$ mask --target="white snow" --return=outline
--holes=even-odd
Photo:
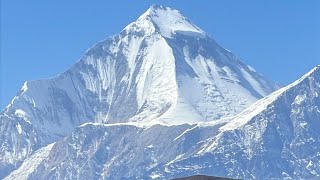
[[[242,68],[241,67],[241,71],[243,75],[243,76],[250,84],[260,95],[264,96],[268,95],[265,91],[261,86],[261,83],[257,82],[258,81],[254,79],[251,74],[250,74]]]
[[[30,174],[36,170],[36,169],[49,154],[51,150],[55,143],[52,143],[43,148],[42,148],[24,161],[20,167],[20,168],[12,172],[6,177],[3,179],[6,180],[18,179],[21,180],[26,180],[28,179]],[[32,158],[32,162],[27,160],[31,160]]]
[[[156,179],[161,177],[161,175],[156,173],[152,173],[150,177],[152,178],[150,179]]]
[[[149,30],[154,31],[154,28],[150,28],[150,24],[146,20],[150,19],[152,23],[155,23],[157,29],[158,28],[159,28],[161,35],[168,38],[172,38],[173,33],[179,33],[188,34],[194,36],[206,37],[205,36],[205,32],[195,25],[193,24],[177,10],[166,7],[155,5],[154,4],[151,8],[146,11],[143,15],[139,17],[138,21],[143,22],[145,23],[141,23],[142,27],[141,29],[145,29]],[[126,28],[129,29],[129,27]]]
[[[27,82],[24,82],[24,83],[21,89],[22,92],[26,92],[28,89]]]
[[[194,129],[198,127],[196,126],[195,126],[191,128],[186,130],[181,134],[174,139],[172,140],[174,141],[178,140],[180,138],[188,132],[193,130]]]
[[[199,28],[194,25],[182,15],[181,15],[179,11],[166,7],[162,7],[160,6],[156,8],[152,8],[149,13],[152,19],[159,27],[162,35],[166,37],[171,37],[173,32],[174,33],[178,31],[197,33],[204,36],[205,33]]]
[[[304,95],[297,95],[294,101],[294,105],[295,104],[299,105],[302,104],[303,101],[307,98],[306,95],[307,94],[302,94]]]
[[[22,118],[26,117],[26,112],[25,112],[21,109],[16,109],[15,111],[15,115],[18,117]]]
[[[170,161],[166,164],[164,165],[167,166],[168,166],[172,164],[183,157],[185,154],[178,154],[180,155],[176,156],[176,158],[171,161]]]
[[[260,113],[267,108],[268,105],[276,100],[280,94],[281,94],[287,89],[283,88],[279,90],[266,97],[261,99],[254,103],[249,107],[242,112],[240,113],[227,124],[226,125],[221,127],[220,130],[223,131],[232,130],[244,125],[255,116]]]
[[[151,145],[149,145],[145,148],[153,148],[155,146]]]
[[[220,128],[221,131],[225,131],[235,129],[239,127],[244,125],[255,116],[260,113],[267,108],[267,106],[274,102],[277,98],[285,92],[292,88],[296,86],[311,75],[313,73],[320,67],[316,67],[304,75],[299,79],[289,85],[278,90],[252,104],[252,105],[236,116],[231,122]],[[303,95],[297,95],[294,101],[294,102],[298,104],[302,102],[305,98],[305,96]]]
[[[136,21],[130,24],[119,34],[99,43],[93,47],[73,66],[67,71],[54,78],[26,82],[21,89],[23,93],[17,95],[5,111],[6,117],[0,115],[0,120],[9,118],[13,122],[19,121],[19,117],[30,123],[31,127],[40,131],[30,135],[23,123],[12,126],[24,137],[35,137],[34,144],[28,139],[24,142],[15,144],[15,150],[5,152],[12,156],[10,162],[15,163],[27,157],[28,153],[33,153],[38,144],[37,140],[41,140],[42,145],[70,134],[76,127],[97,126],[92,128],[100,128],[118,126],[134,126],[147,131],[153,126],[158,125],[167,127],[185,124],[197,124],[202,127],[226,124],[227,119],[237,114],[261,97],[253,93],[264,95],[269,93],[276,88],[272,83],[266,84],[258,79],[255,72],[249,72],[248,68],[229,52],[224,50],[199,28],[193,24],[178,11],[173,9],[159,6],[153,6]],[[177,142],[183,141],[182,135],[194,129],[190,129],[180,133],[171,139]],[[14,141],[18,138],[11,135],[9,131],[7,142]],[[29,170],[33,171],[36,167],[39,159],[36,153],[34,158],[38,159]],[[247,79],[253,87],[242,83],[240,79]],[[186,38],[180,38],[179,33],[189,37],[193,40]],[[105,168],[112,167],[112,161]],[[24,163],[24,170],[28,164]],[[45,157],[46,152],[41,153]],[[158,160],[152,157],[152,161]]]
[[[21,134],[22,133],[22,129],[20,124],[17,124],[16,127],[19,134]]]
[[[28,119],[36,119],[32,123],[49,132],[63,135],[68,133],[78,126],[87,122],[108,123],[143,122],[144,127],[157,124],[169,125],[192,124],[199,122],[211,121],[233,116],[240,112],[258,99],[250,92],[255,90],[258,94],[265,95],[271,91],[263,90],[266,86],[249,73],[244,70],[243,65],[226,51],[219,51],[218,55],[211,57],[211,49],[196,43],[179,44],[179,40],[169,43],[167,38],[176,33],[193,33],[205,35],[203,31],[193,24],[178,11],[170,8],[155,5],[134,22],[130,24],[118,35],[100,43],[89,50],[84,58],[69,70],[53,79],[28,82],[22,87],[29,90],[21,97],[17,97],[13,103],[16,109],[20,109],[32,116],[35,109],[40,113],[45,115],[44,120],[32,117]],[[254,89],[240,83],[239,77],[247,79],[252,85]],[[233,63],[233,67],[223,66],[220,67],[218,62]],[[173,45],[182,49],[181,55],[177,52]],[[194,54],[194,49],[201,49],[201,53]],[[238,67],[242,67],[241,73],[234,67]],[[18,110],[17,115],[23,116],[22,112]],[[155,32],[158,27],[161,34]],[[27,103],[29,109],[23,109]],[[272,89],[275,87],[268,87],[266,89]],[[212,43],[213,47],[218,45]]]
[[[246,66],[248,67],[250,71],[255,72],[257,71],[251,66],[249,65]]]
[[[143,64],[139,74],[137,74],[136,82],[137,86],[137,102],[140,109],[144,103],[148,103],[145,105],[148,105],[147,109],[157,109],[159,105],[164,104],[170,103],[171,104],[175,101],[177,97],[175,75],[175,69],[173,53],[171,49],[163,38],[153,41],[147,49]],[[162,78],[160,77],[165,74],[167,78]],[[157,102],[156,104],[147,102]],[[131,119],[134,121],[135,118]],[[158,50],[161,48],[161,51]]]

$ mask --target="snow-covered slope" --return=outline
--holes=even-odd
[[[320,176],[320,95],[320,64],[300,79],[288,86],[283,88],[260,100],[235,117],[225,125],[221,126],[217,135],[207,139],[200,149],[192,156],[168,166],[163,167],[159,172],[169,173],[165,176],[175,176],[178,174],[189,174],[194,172],[247,179],[312,179]]]
[[[173,9],[154,5],[135,21],[123,29],[120,33],[101,42],[89,49],[85,55],[73,66],[67,71],[53,78],[26,82],[13,100],[0,114],[0,159],[1,177],[20,165],[22,160],[44,145],[54,142],[69,134],[77,127],[85,122],[104,123],[114,123],[137,122],[148,124],[158,124],[177,125],[181,124],[211,121],[234,116],[257,100],[279,88],[267,80],[250,67],[241,62],[235,55],[219,46],[215,41],[202,30],[191,22],[178,11]]]
[[[320,177],[320,95],[320,66],[318,66],[296,82],[260,100],[235,117],[230,120],[219,120],[208,123],[200,123],[193,125],[186,125],[170,126],[156,125],[149,127],[139,127],[134,125],[87,123],[76,129],[71,135],[56,143],[40,150],[24,162],[22,166],[7,177],[8,180],[17,177],[26,177],[31,179],[166,179],[201,174],[246,179],[308,179]],[[31,169],[26,166],[32,162],[36,162]],[[22,172],[22,176],[16,176]]]
[[[39,151],[34,155],[40,164],[31,168],[23,165],[28,164],[28,160],[22,164],[21,168],[13,172],[7,179],[11,179],[22,172],[28,171],[30,175],[23,176],[32,179],[66,179],[121,179],[122,174],[129,179],[135,177],[142,179],[150,179],[147,172],[152,173],[152,169],[156,166],[160,164],[166,163],[170,160],[175,158],[181,152],[185,153],[190,148],[187,144],[182,146],[176,141],[172,141],[172,138],[178,136],[184,132],[190,125],[171,126],[169,127],[157,125],[151,127],[147,129],[129,125],[114,125],[92,124],[90,123],[76,129],[72,135],[57,143],[53,146],[50,152]],[[30,162],[34,162],[36,159],[29,159]],[[37,157],[43,157],[40,159]],[[182,149],[179,151],[175,150]]]

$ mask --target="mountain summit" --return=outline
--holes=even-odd
[[[73,66],[67,71],[52,79],[26,82],[21,90],[4,112],[8,116],[13,117],[22,116],[44,131],[50,131],[54,134],[64,135],[77,126],[85,122],[121,123],[126,122],[163,122],[167,124],[174,124],[193,123],[201,121],[210,121],[235,115],[255,101],[275,90],[277,86],[265,79],[251,67],[246,65],[233,54],[219,46],[216,42],[188,20],[179,11],[166,7],[153,5],[141,16],[134,22],[130,24],[119,34],[99,43],[92,48]],[[200,33],[202,38],[198,38]]]
[[[214,121],[221,119],[227,119],[239,113],[256,101],[272,92],[278,88],[275,84],[267,80],[251,67],[245,64],[231,52],[221,47],[209,36],[186,18],[178,11],[171,8],[153,5],[143,15],[123,29],[120,33],[97,44],[88,50],[84,56],[68,70],[54,78],[25,82],[21,89],[11,102],[0,115],[0,132],[1,136],[0,147],[0,169],[4,176],[20,165],[22,161],[36,150],[48,144],[59,140],[72,132],[79,126],[85,123],[119,124],[127,123],[141,127],[150,127],[157,124],[169,126]]]
[[[136,27],[143,27],[143,30],[147,31],[148,30],[155,32],[155,31],[159,33],[163,36],[167,38],[171,38],[176,33],[182,33],[189,34],[195,36],[205,37],[206,35],[207,34],[198,27],[192,23],[177,10],[173,9],[169,7],[165,7],[157,5],[152,5],[144,14],[139,17],[137,21],[132,23],[126,28],[124,29],[128,29]]]

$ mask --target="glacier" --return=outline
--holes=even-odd
[[[0,178],[15,179],[84,179],[115,179],[150,178],[163,179],[200,173],[211,175],[251,179],[264,177],[275,178],[304,178],[319,176],[318,141],[319,134],[313,128],[319,127],[319,100],[315,96],[319,91],[318,67],[298,81],[267,96],[281,87],[265,78],[250,66],[245,64],[231,52],[218,45],[213,38],[191,22],[177,10],[167,7],[153,5],[135,21],[126,26],[120,33],[100,42],[86,52],[84,56],[67,71],[53,78],[25,82],[20,90],[11,102],[0,114]],[[301,153],[304,148],[309,150],[305,153]],[[286,94],[292,91],[291,96]]]

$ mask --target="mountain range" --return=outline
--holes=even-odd
[[[320,176],[320,97],[320,66],[317,66],[294,83],[282,88],[278,85],[266,79],[253,68],[245,64],[236,56],[216,43],[213,38],[191,22],[177,10],[167,7],[153,5],[135,21],[126,26],[120,33],[100,42],[88,50],[82,58],[67,71],[53,78],[26,82],[11,102],[0,114],[0,178],[11,179],[167,179],[201,174],[223,177],[249,179],[306,179]]]

